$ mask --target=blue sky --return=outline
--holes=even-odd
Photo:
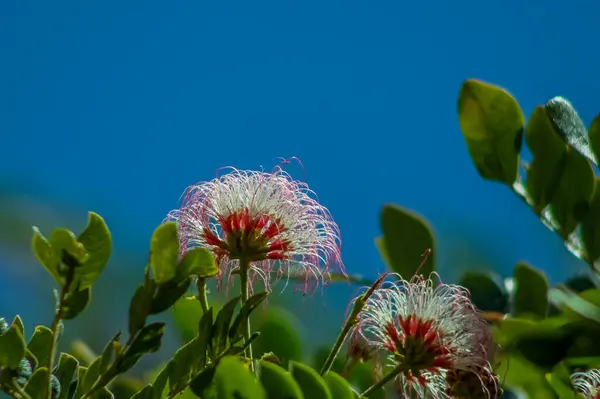
[[[292,168],[295,177],[305,178],[341,225],[346,263],[351,271],[374,276],[383,269],[372,240],[379,234],[378,215],[381,204],[391,201],[420,212],[435,226],[441,245],[441,270],[449,276],[462,260],[462,248],[469,246],[506,275],[521,258],[549,271],[553,281],[583,268],[511,193],[499,184],[483,181],[472,166],[456,118],[456,99],[462,80],[474,77],[504,86],[517,97],[527,116],[535,106],[558,94],[570,99],[588,124],[600,110],[597,39],[600,35],[600,3],[589,0],[570,7],[559,1],[463,1],[459,2],[341,1],[262,1],[258,2],[194,1],[18,1],[4,1],[0,6],[0,138],[0,178],[14,182],[28,194],[81,211],[94,210],[106,217],[118,244],[143,252],[151,232],[189,184],[214,177],[217,168],[228,165],[244,168],[273,167],[275,157],[300,157],[306,169]]]

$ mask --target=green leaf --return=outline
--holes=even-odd
[[[555,397],[552,392],[544,377],[544,373],[532,364],[517,356],[511,356],[501,364],[499,368],[495,368],[497,375],[502,376],[503,383],[503,387],[516,388],[523,392],[524,397],[534,399],[547,399]],[[510,396],[514,398],[516,396]]]
[[[204,368],[206,360],[206,353],[208,341],[207,336],[196,337],[178,350],[173,357],[169,364],[169,388],[171,392],[183,390],[187,385],[191,377]],[[210,311],[206,313],[209,318],[211,313]]]
[[[458,284],[468,289],[470,293],[471,299],[477,308],[483,311],[506,313],[508,306],[508,295],[497,279],[488,273],[474,272],[465,272],[462,276]]]
[[[566,241],[568,237],[575,229],[578,223],[584,219],[586,215],[594,188],[594,173],[591,165],[588,160],[583,157],[575,151],[571,149],[567,151],[564,169],[559,182],[558,189],[550,203],[550,211],[553,218],[559,227],[561,237]]]
[[[589,204],[588,212],[581,224],[581,234],[583,245],[586,251],[589,262],[594,262],[600,259],[600,178],[596,177],[594,186],[595,188]]]
[[[279,366],[263,360],[259,362],[260,371],[259,375],[260,381],[267,394],[268,399],[305,399],[300,388],[291,375],[285,370]]]
[[[377,381],[374,377],[374,366],[372,362],[368,362],[366,363],[359,363],[353,368],[348,377],[349,382],[358,389],[358,391],[362,392],[371,386]],[[379,388],[369,396],[369,399],[387,399],[388,397],[385,392],[384,388]]]
[[[537,106],[529,119],[525,132],[525,139],[527,144],[533,155],[533,159],[527,169],[527,176],[526,185],[527,191],[535,206],[536,212],[540,213],[550,202],[553,198],[558,187],[563,170],[565,166],[567,147],[563,140],[559,136],[552,123],[543,106]]]
[[[56,399],[67,399],[68,394],[69,390],[68,388],[76,376],[75,372],[76,373],[79,363],[74,357],[70,355],[65,353],[61,353],[58,361],[58,365],[56,370],[54,374],[57,378],[59,382],[61,387],[61,391],[59,395]]]
[[[180,264],[178,265],[176,275],[178,279],[183,279],[195,275],[201,278],[206,278],[216,276],[219,272],[213,255],[207,248],[194,248],[186,252]]]
[[[236,297],[225,304],[218,314],[212,330],[212,345],[211,343],[212,350],[215,356],[222,354],[226,347],[228,333],[233,315],[236,307],[241,297]]]
[[[25,355],[26,347],[24,339],[20,329],[17,326],[13,325],[2,335],[0,335],[0,368],[3,367],[11,369],[17,368],[21,360]]]
[[[515,268],[514,275],[514,280],[515,286],[513,296],[513,315],[518,316],[530,314],[535,315],[542,318],[546,317],[548,306],[548,282],[545,275],[524,262],[518,262]]]
[[[41,233],[38,228],[34,226],[33,231],[32,247],[37,259],[41,264],[59,284],[63,283],[58,270],[60,262],[60,258],[54,250],[46,238]]]
[[[166,324],[162,322],[155,322],[143,327],[136,337],[133,341],[127,353],[129,355],[138,354],[153,353],[157,351],[160,347]]]
[[[157,314],[166,310],[172,306],[187,292],[191,282],[191,277],[188,277],[181,281],[174,280],[168,281],[158,287],[152,302],[152,307],[149,314]]]
[[[57,228],[51,233],[49,241],[52,248],[56,254],[66,266],[73,268],[78,267],[87,262],[89,255],[83,244],[77,241],[75,234],[69,230],[64,228]]]
[[[66,294],[63,303],[62,314],[62,318],[66,320],[72,319],[76,317],[84,311],[87,307],[91,300],[92,292],[92,287],[88,287],[81,290],[74,291]]]
[[[330,371],[323,377],[329,389],[332,394],[332,398],[339,399],[354,399],[354,394],[352,389],[346,380],[337,373]]]
[[[161,399],[162,394],[165,389],[169,376],[169,365],[167,364],[158,374],[154,380],[153,384],[154,390],[154,394],[152,399]]]
[[[117,347],[121,333],[119,332],[106,344],[99,358],[99,371],[101,375],[107,372],[112,364],[113,360],[116,358],[117,352]]]
[[[25,388],[25,392],[29,395],[31,399],[44,399],[46,393],[49,388],[48,383],[48,369],[45,367],[41,367],[36,369],[30,378]]]
[[[590,126],[588,133],[591,148],[597,160],[600,160],[600,114],[595,117]]]
[[[257,357],[269,352],[272,352],[286,364],[288,360],[300,360],[303,356],[303,352],[302,341],[299,335],[301,324],[297,318],[291,313],[283,308],[270,307],[268,311],[264,316],[256,329],[262,333],[253,344],[253,349]]]
[[[222,359],[218,365],[213,380],[214,390],[211,394],[206,396],[206,399],[214,398],[215,399],[266,399],[266,395],[263,389],[254,376],[248,369],[238,358],[227,356]]]
[[[207,351],[209,350],[210,344],[212,340],[213,322],[213,306],[207,312],[203,314],[199,322],[197,340],[197,354],[198,358],[196,364],[198,369],[193,371],[198,371],[206,366],[207,358]]]
[[[577,397],[573,390],[571,386],[569,370],[567,368],[564,363],[561,362],[555,366],[551,373],[547,373],[545,376],[548,382],[561,399],[577,399]]]
[[[198,324],[203,313],[201,306],[196,297],[183,297],[178,300],[173,307],[174,326],[175,326],[183,342],[188,342],[198,334]]]
[[[81,366],[79,366],[77,370],[77,383],[72,385],[69,390],[70,392],[73,388],[75,390],[75,394],[71,397],[74,399],[78,399],[82,397],[82,396],[86,392],[82,389],[84,388],[83,384],[83,380],[85,375],[87,371],[87,367]]]
[[[89,255],[87,262],[80,268],[76,269],[76,276],[78,284],[76,286],[77,290],[82,290],[92,285],[104,269],[110,257],[112,249],[112,240],[110,232],[102,217],[93,212],[89,212],[88,224],[82,233],[78,236],[78,241],[83,244]]]
[[[519,155],[522,142],[522,136],[524,125],[524,116],[518,103],[510,94],[500,87],[479,81],[470,79],[464,82],[459,95],[458,110],[460,126],[473,162],[479,173],[483,178],[502,182],[510,186],[515,182],[518,172]]]
[[[119,373],[123,373],[134,366],[143,354],[153,353],[159,350],[164,332],[166,324],[162,322],[156,322],[145,326],[138,332],[130,347],[125,353],[116,363],[116,369]]]
[[[85,373],[83,378],[80,382],[83,392],[88,392],[100,376],[101,370],[101,359],[102,358],[98,357],[89,365]]]
[[[290,372],[302,391],[305,398],[318,399],[333,399],[332,395],[327,385],[315,370],[301,363],[293,361],[290,364]]]
[[[318,368],[325,364],[331,350],[330,346],[319,346],[314,352],[311,364],[314,368]],[[344,370],[345,360],[342,356],[337,355],[331,368],[331,370],[340,373]]]
[[[134,394],[130,399],[153,399],[155,395],[155,390],[151,383],[147,385],[141,390]]]
[[[195,395],[203,399],[214,397],[215,393],[214,394],[215,388],[213,383],[216,372],[216,368],[211,366],[205,369],[198,375],[194,379],[190,384],[189,388]],[[218,396],[217,399],[221,399]]]
[[[385,249],[389,257],[391,269],[406,279],[410,279],[417,271],[424,276],[428,276],[435,270],[435,260],[436,252],[434,238],[430,228],[426,222],[416,214],[395,205],[388,204],[383,207],[381,214],[381,226],[383,234]],[[430,254],[424,255],[428,249]]]
[[[105,387],[104,387],[93,393],[90,397],[90,399],[114,399],[114,397],[112,393]]]
[[[11,326],[14,326],[20,331],[21,335],[25,336],[24,329],[24,325],[19,315],[16,315],[12,323],[11,322]]]
[[[585,291],[578,295],[567,289],[552,288],[549,292],[549,298],[551,302],[560,309],[571,311],[571,315],[575,314],[576,315],[600,324],[600,307],[596,304],[583,297],[586,296],[590,297],[590,292]],[[588,291],[595,291],[600,293],[600,290],[594,289]]]
[[[597,165],[598,163],[595,156],[592,151],[585,126],[575,110],[568,100],[561,97],[555,97],[549,101],[545,106],[546,111],[558,133],[564,140],[568,144],[580,154],[588,159]]]
[[[146,284],[142,284],[136,290],[130,302],[129,313],[129,333],[132,337],[139,329],[143,327],[150,312],[154,293],[153,288]]]
[[[175,222],[170,222],[160,225],[154,232],[151,241],[151,246],[150,263],[153,268],[156,281],[159,285],[171,280],[175,277],[177,269],[179,253],[179,241],[178,237],[177,226]]]
[[[52,344],[53,336],[52,331],[48,328],[44,326],[37,326],[27,346],[27,347],[34,355],[40,364],[44,365],[48,364],[49,360],[50,352],[50,348]]]
[[[252,311],[268,296],[268,292],[262,292],[251,296],[241,308],[240,312],[234,320],[229,331],[229,337],[232,342],[236,342],[243,338],[244,328]]]

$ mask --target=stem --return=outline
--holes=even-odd
[[[47,363],[48,377],[46,385],[45,396],[47,399],[51,399],[52,392],[51,387],[51,380],[54,360],[56,349],[56,344],[58,339],[57,334],[58,328],[63,317],[63,307],[66,296],[70,290],[71,285],[74,279],[75,272],[73,267],[69,267],[65,279],[65,283],[61,288],[61,292],[52,325],[51,324],[52,339],[50,343],[48,365]]]
[[[18,399],[31,399],[31,398],[17,383],[13,383],[12,386],[2,386],[1,389],[3,391],[8,395],[13,398]]]
[[[203,313],[203,314],[207,312],[209,309],[207,297],[206,283],[206,279],[205,278],[201,278],[199,277],[196,282],[197,287],[198,291],[197,299],[200,303]]]
[[[404,370],[405,366],[402,364],[398,364],[392,371],[379,381],[370,387],[361,394],[361,396],[368,397],[378,389],[382,387],[387,383],[393,379]]]
[[[249,289],[249,283],[248,274],[250,266],[249,260],[245,257],[241,257],[239,261],[240,261],[240,281],[241,297],[242,307],[248,299]],[[247,348],[245,352],[246,357],[250,359],[251,370],[254,371],[254,365],[252,349],[251,343]],[[249,340],[251,332],[250,318],[248,318],[244,331],[244,337],[246,343]]]
[[[329,354],[320,372],[321,377],[322,376],[329,371],[333,364],[348,334],[353,326],[357,323],[359,314],[362,310],[365,304],[365,301],[362,301],[360,296],[355,302],[351,313],[349,317],[346,321],[336,340],[336,341]]]
[[[368,291],[356,298],[354,302],[352,311],[344,325],[320,372],[321,377],[328,372],[333,364],[346,338],[353,326],[355,326],[358,321],[358,316],[365,306],[368,299],[389,273],[384,273],[372,284]]]

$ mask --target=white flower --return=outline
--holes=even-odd
[[[395,367],[401,365],[405,367],[395,380],[399,393],[408,397],[425,397],[442,398],[455,397],[453,393],[460,388],[464,390],[465,382],[474,378],[481,383],[479,387],[486,397],[494,397],[498,395],[496,387],[497,380],[488,378],[488,374],[494,375],[488,362],[487,350],[492,340],[489,328],[469,299],[467,290],[460,286],[443,284],[418,276],[409,281],[403,280],[398,276],[398,280],[386,284],[375,290],[358,317],[358,323],[352,333],[355,338],[360,338],[371,351],[379,354]],[[474,385],[469,381],[469,388]]]
[[[571,375],[571,380],[572,384],[578,393],[582,396],[587,399],[596,399],[600,398],[600,370],[596,369],[593,369],[586,372],[578,372]]]
[[[337,266],[342,273],[343,269],[340,255],[341,245],[339,228],[326,208],[320,205],[305,183],[294,180],[279,168],[273,173],[233,170],[219,178],[191,186],[186,190],[181,208],[170,212],[166,219],[178,221],[181,247],[183,252],[193,247],[201,246],[211,249],[219,262],[221,277],[234,271],[240,266],[240,259],[250,262],[250,280],[261,279],[268,288],[274,273],[276,278],[303,276],[303,289],[307,290],[310,281],[322,280],[329,272],[331,267]]]

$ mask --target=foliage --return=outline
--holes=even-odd
[[[58,227],[47,238],[34,226],[31,246],[39,262],[57,283],[54,319],[49,328],[40,324],[28,338],[19,315],[10,323],[0,318],[0,389],[16,399],[92,399],[117,398],[156,399],[182,397],[249,399],[349,399],[361,397],[359,391],[372,398],[389,398],[394,387],[384,386],[372,357],[358,352],[347,339],[370,295],[387,276],[383,274],[375,283],[337,273],[329,276],[332,282],[347,280],[372,287],[353,301],[353,308],[332,348],[321,348],[308,365],[296,329],[285,309],[270,307],[253,334],[249,323],[254,310],[265,301],[268,291],[248,295],[248,285],[241,289],[241,295],[210,307],[206,295],[206,281],[220,276],[219,262],[206,247],[181,251],[177,222],[162,223],[152,235],[148,262],[142,280],[129,302],[127,333],[118,330],[99,355],[84,361],[76,354],[56,353],[57,342],[70,320],[78,317],[91,301],[94,284],[106,266],[112,250],[111,234],[101,216],[90,212],[88,224],[80,235]],[[474,166],[483,178],[503,184],[519,197],[548,228],[558,235],[572,254],[589,265],[591,277],[576,276],[556,286],[550,286],[544,272],[522,261],[516,264],[513,276],[503,281],[496,275],[480,270],[467,271],[458,283],[470,291],[471,299],[488,322],[497,346],[490,359],[505,391],[516,390],[532,398],[576,397],[570,379],[572,372],[600,367],[600,289],[595,285],[600,261],[600,179],[595,173],[600,157],[600,114],[587,129],[567,100],[557,97],[535,108],[527,121],[518,103],[505,89],[475,80],[466,80],[459,93],[458,118]],[[383,206],[380,219],[382,236],[375,240],[383,260],[396,277],[407,279],[419,274],[428,278],[436,269],[436,238],[429,224],[415,212],[390,204]],[[141,382],[126,375],[144,356],[160,350],[167,324],[153,319],[171,308],[182,345],[151,377]],[[533,157],[528,161],[520,159],[523,139]],[[249,278],[240,270],[241,283]]]

